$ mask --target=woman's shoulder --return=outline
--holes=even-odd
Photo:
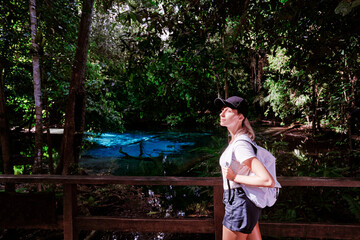
[[[238,136],[233,143],[233,149],[236,150],[246,150],[251,152],[252,153],[254,152],[254,148],[252,147],[256,144],[245,134]]]
[[[235,144],[244,143],[244,142],[250,144],[255,144],[255,142],[246,134],[242,134],[237,136],[236,137],[233,143]]]
[[[251,143],[249,141],[245,140],[237,140],[239,141],[235,141],[233,144],[233,148],[235,149],[242,148],[252,149],[253,148]]]

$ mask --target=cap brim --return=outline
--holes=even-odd
[[[224,107],[226,104],[225,105],[225,100],[220,98],[216,98],[214,101],[214,106],[215,104],[216,109],[220,109]]]
[[[215,107],[220,110],[222,108],[226,106],[227,107],[234,108],[234,106],[230,103],[225,100],[220,98],[216,98],[214,101]]]

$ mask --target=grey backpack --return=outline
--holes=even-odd
[[[276,158],[268,151],[264,148],[258,145],[254,142],[245,134],[243,134],[236,138],[235,142],[240,141],[246,141],[250,143],[254,149],[256,156],[262,163],[264,165],[275,181],[275,187],[271,188],[265,187],[256,187],[245,185],[241,185],[248,198],[257,206],[261,208],[265,208],[266,206],[270,207],[274,205],[277,200],[279,194],[279,190],[281,187],[280,183],[277,181],[276,172]],[[256,174],[250,173],[250,176]]]

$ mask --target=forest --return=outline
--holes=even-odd
[[[131,130],[182,129],[202,131],[219,129],[219,114],[214,105],[214,98],[240,95],[250,102],[249,120],[254,124],[304,129],[298,132],[301,138],[291,139],[306,145],[323,144],[327,152],[322,154],[324,163],[295,151],[295,161],[284,150],[287,146],[278,138],[283,132],[273,133],[271,150],[277,154],[279,173],[285,176],[359,177],[360,103],[360,0],[325,0],[321,1],[273,0],[86,0],[25,1],[7,0],[0,3],[0,123],[1,140],[0,174],[45,174],[68,175],[83,173],[78,165],[86,133],[98,134],[110,132],[121,133]],[[337,189],[325,191],[309,188],[302,192],[289,188],[277,210],[264,210],[263,219],[282,221],[304,220],[333,222],[340,219],[343,223],[360,221],[359,189],[348,188],[342,196]],[[111,208],[101,209],[90,195],[93,191],[111,207],[113,194],[133,198],[136,203],[142,190],[109,186],[108,189],[82,189],[81,203],[91,205],[92,209],[82,208],[82,212],[113,212]],[[211,176],[217,167],[219,150],[226,142],[205,148],[204,163],[191,167],[199,176]],[[185,208],[208,216],[207,201],[195,206],[190,200],[172,199]],[[54,141],[51,131],[55,129],[63,130],[61,141]],[[199,196],[198,188],[183,191]],[[266,137],[260,134],[260,143]],[[310,203],[312,207],[305,206],[304,202]],[[345,214],[341,209],[349,209]]]
[[[236,0],[209,1],[195,0],[142,0],[70,1],[66,0],[21,2],[10,0],[0,4],[1,50],[1,63],[0,68],[1,90],[0,117],[2,156],[1,172],[11,173],[14,159],[31,160],[33,173],[43,172],[44,160],[48,165],[48,172],[68,174],[72,165],[77,163],[82,142],[82,136],[85,131],[99,133],[109,131],[118,132],[155,126],[216,128],[218,115],[213,106],[213,99],[239,94],[251,102],[250,120],[264,119],[284,125],[303,124],[310,125],[313,136],[326,129],[344,135],[351,135],[351,120],[359,119],[350,115],[359,109],[359,61],[360,13],[359,0],[321,1],[269,0],[264,1]],[[50,143],[43,140],[43,133],[51,128],[65,128],[61,151],[54,154]],[[26,146],[19,148],[19,133],[34,132]]]

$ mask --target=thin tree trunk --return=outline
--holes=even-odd
[[[258,51],[260,52],[253,52],[253,56],[250,57],[252,74],[253,86],[254,91],[258,93],[259,93],[262,87],[262,83],[261,79],[263,78],[264,74],[264,69],[266,65],[267,61],[267,57],[265,53],[262,51]]]
[[[245,25],[247,18],[247,11],[250,1],[251,0],[246,0],[244,4],[244,11],[241,17],[240,23],[238,25],[236,29],[236,38],[240,35],[242,30],[243,30],[243,26]]]
[[[4,81],[3,68],[0,62],[0,135],[1,147],[2,159],[3,163],[1,167],[0,166],[0,171],[6,174],[12,174],[13,172],[11,165],[10,158],[11,154],[10,139],[10,134],[8,121],[6,109],[6,102],[4,92]]]
[[[48,158],[49,172],[50,174],[54,174],[54,164],[52,150],[52,142],[50,130],[50,125],[49,106],[48,96],[47,85],[47,80],[46,76],[44,72],[43,63],[42,66],[42,75],[41,73],[44,90],[44,99],[43,104],[45,109],[45,113],[46,117],[45,122],[46,133],[47,141],[46,139],[47,147]]]
[[[356,101],[358,96],[356,96],[356,87],[355,89],[356,84],[358,81],[358,76],[354,75],[353,77],[349,76],[350,80],[351,87],[350,100],[350,106],[353,110],[356,106],[357,108],[356,103],[355,101]]]
[[[3,75],[4,70],[2,65],[0,61],[0,133],[1,151],[3,164],[0,167],[0,171],[6,174],[13,174],[13,171],[11,159],[11,144],[10,131],[7,113],[6,108],[6,101],[4,87],[4,73]],[[8,192],[15,192],[15,184],[13,183],[5,183],[5,191]]]
[[[221,89],[220,82],[218,74],[216,70],[214,70],[216,83],[217,89],[217,97],[220,98],[221,96]]]
[[[319,89],[319,85],[313,80],[311,80],[312,92],[312,113],[313,111],[312,119],[312,131],[313,135],[317,134],[319,129],[319,131],[321,130],[320,126],[319,111],[318,112],[319,104],[319,100],[322,89],[320,91]]]
[[[250,58],[251,64],[250,63],[251,68],[252,76],[251,75],[253,83],[252,85],[254,90],[256,89],[256,85],[257,73],[257,69],[256,64],[257,66],[256,59],[256,52],[255,54],[254,52]]]
[[[256,91],[259,93],[262,87],[262,81],[261,81],[264,75],[264,69],[267,63],[267,56],[265,52],[263,51],[259,51],[261,52],[257,55],[259,56],[258,63],[258,67],[257,72],[258,70],[257,78],[257,82],[256,80],[257,86]]]
[[[227,68],[225,64],[224,71],[224,98],[227,99],[229,94],[228,81],[227,76],[228,78]],[[222,38],[222,46],[225,52],[225,37],[223,33]],[[225,25],[223,29],[226,29],[226,27]]]
[[[323,116],[324,112],[320,106],[320,100],[321,94],[324,89],[324,87],[319,87],[319,84],[317,84],[316,87],[316,118],[316,122],[317,130],[320,132],[322,132],[321,123],[321,117]]]
[[[42,165],[42,147],[43,139],[42,141],[43,136],[42,129],[42,111],[41,90],[40,63],[39,50],[39,46],[36,42],[37,33],[37,28],[36,5],[36,0],[30,0],[29,8],[30,12],[31,39],[32,43],[33,59],[33,79],[34,89],[35,111],[36,120],[35,123],[35,141],[34,158],[33,173],[41,173]]]
[[[312,123],[312,131],[314,136],[317,132],[316,126],[317,118],[317,112],[316,101],[317,103],[316,98],[317,94],[316,93],[316,85],[314,79],[312,82],[312,106],[313,110]]]
[[[349,98],[349,102],[347,102],[348,109],[351,109],[346,113],[347,119],[348,132],[349,146],[349,151],[351,152],[354,148],[354,140],[352,139],[352,135],[354,135],[355,126],[355,122],[351,115],[352,111],[356,110],[356,108],[360,107],[356,101],[360,101],[358,100],[360,96],[356,96],[356,89],[355,87],[358,80],[358,76],[352,76],[349,72],[349,80],[351,85],[351,89]],[[351,164],[354,164],[355,162],[353,158],[351,158]]]
[[[75,58],[70,83],[70,89],[66,108],[65,127],[61,149],[59,165],[56,171],[57,173],[61,173],[65,175],[71,174],[71,167],[77,167],[80,151],[85,123],[86,97],[85,92],[85,74],[88,51],[91,26],[92,14],[94,4],[94,0],[83,0],[82,12],[78,36],[78,40]]]

